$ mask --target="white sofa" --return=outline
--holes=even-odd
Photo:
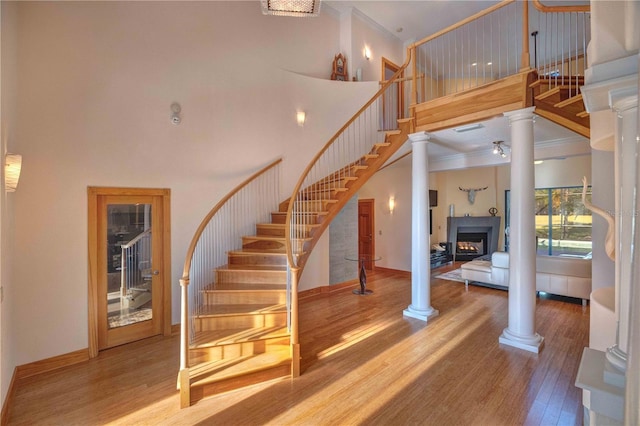
[[[536,256],[536,290],[552,294],[583,299],[583,305],[589,299],[591,291],[591,259],[551,256]],[[494,252],[490,261],[474,260],[461,265],[461,274],[468,289],[468,281],[475,281],[501,287],[508,289],[509,283],[509,254],[505,252]]]

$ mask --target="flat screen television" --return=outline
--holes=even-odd
[[[437,207],[437,191],[435,190],[429,190],[429,206],[432,207]]]

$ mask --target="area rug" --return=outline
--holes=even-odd
[[[435,276],[432,278],[435,278],[453,281],[463,282],[465,281],[461,276],[461,268],[457,268],[459,269],[452,270]]]

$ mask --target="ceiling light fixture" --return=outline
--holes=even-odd
[[[504,151],[503,146],[504,142],[505,141],[494,141],[493,144],[493,148],[492,152],[496,155],[500,155],[500,157],[504,158],[508,157]],[[507,146],[508,145],[504,145],[506,148]]]
[[[315,17],[319,15],[321,3],[321,0],[261,0],[262,13],[266,15],[286,16],[295,17]]]

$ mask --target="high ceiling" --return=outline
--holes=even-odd
[[[445,1],[447,0],[405,1],[401,0],[395,1],[345,0],[326,1],[327,5],[341,12],[353,8],[357,9],[404,42],[419,40],[487,8],[500,1],[464,0]]]
[[[487,8],[501,1],[494,0],[430,0],[398,1],[342,0],[326,1],[325,4],[341,13],[347,12],[353,7],[395,36],[405,44],[420,40]],[[502,140],[507,146],[511,145],[508,120],[504,116],[482,122],[482,127],[464,132],[456,132],[453,128],[432,133],[429,148],[430,158],[439,160],[444,168],[450,167],[444,164],[448,161],[453,164],[470,166],[470,162],[483,165],[498,164],[508,162],[510,157],[502,159],[492,154],[493,141]],[[548,120],[537,116],[534,133],[537,158],[549,159],[582,154],[589,152],[589,140]],[[589,4],[584,0],[576,1],[542,0],[543,4],[551,6],[574,4]],[[409,143],[397,156],[411,149]]]
[[[323,3],[340,12],[354,8],[358,10],[404,42],[411,41],[417,41],[500,2],[500,0],[360,0],[327,0]],[[548,6],[567,5],[588,5],[590,0],[542,0],[543,4]]]

